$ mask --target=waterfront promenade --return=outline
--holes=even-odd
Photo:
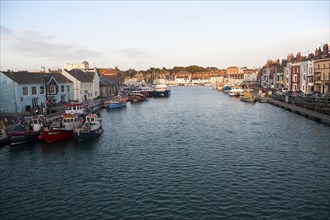
[[[284,102],[272,98],[268,98],[267,101],[269,103],[278,107],[280,107],[287,110],[306,117],[307,118],[318,121],[329,126],[330,126],[330,116],[314,111],[295,105],[294,105]]]
[[[268,103],[273,105],[284,109],[295,113],[299,115],[301,115],[305,117],[319,122],[326,125],[330,126],[330,116],[325,114],[320,113],[316,111],[315,111],[305,108],[292,104],[282,101],[276,99],[271,97],[262,97],[256,94],[255,95],[260,103]]]

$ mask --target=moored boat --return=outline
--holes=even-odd
[[[35,117],[27,117],[25,122],[22,124],[16,124],[15,129],[7,133],[7,135],[9,138],[10,144],[13,145],[21,144],[38,140],[38,136],[40,135],[40,131],[43,129],[43,125],[41,121],[38,117],[34,116]]]
[[[79,114],[63,114],[60,122],[53,122],[50,126],[43,129],[42,133],[42,137],[46,142],[51,143],[67,139],[72,137],[72,132],[74,128],[78,128],[82,123],[82,119]]]
[[[171,95],[171,91],[167,85],[163,84],[159,84],[157,85],[156,86],[154,92],[154,97],[169,97]]]
[[[26,131],[13,131],[8,134],[9,140],[11,145],[14,145],[21,144],[29,142],[36,141],[38,140],[38,137],[40,133],[39,131],[24,130]]]
[[[229,93],[231,91],[232,87],[231,85],[225,85],[222,87],[222,91],[226,93]]]
[[[246,102],[256,102],[256,97],[251,94],[250,92],[246,91],[242,97],[240,97],[240,100]]]
[[[146,100],[146,96],[145,95],[138,92],[132,92],[129,96],[129,98],[128,99],[132,102],[137,102],[144,101]]]
[[[240,87],[238,86],[236,86],[233,88],[228,92],[229,96],[240,96],[244,94],[244,90]]]
[[[73,135],[74,139],[78,141],[82,141],[90,139],[98,136],[102,134],[103,132],[101,121],[97,116],[96,114],[89,114],[88,116],[87,114],[84,124],[79,128],[73,129]]]
[[[65,113],[68,114],[73,114],[77,113],[78,114],[85,114],[85,108],[83,104],[81,103],[76,103],[72,102],[72,103],[65,104]]]
[[[122,96],[118,95],[119,96],[116,96],[111,100],[106,103],[107,107],[110,109],[120,108],[125,107],[128,99],[128,97],[124,97],[124,99]]]

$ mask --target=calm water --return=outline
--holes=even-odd
[[[330,218],[330,133],[329,127],[268,104],[254,103],[245,103],[206,87],[173,87],[171,98],[154,99],[138,104],[128,104],[127,108],[121,110],[105,111],[101,113],[105,133],[97,139],[82,143],[71,140],[53,144],[38,143],[12,147],[7,146],[0,148],[0,219],[325,219]]]

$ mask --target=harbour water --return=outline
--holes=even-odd
[[[261,103],[245,103],[234,97],[212,90],[208,87],[172,87],[172,96],[168,98],[152,98],[142,103],[128,104],[126,108],[101,112],[102,122],[105,131],[99,138],[85,142],[79,143],[72,140],[51,144],[40,142],[32,144],[0,148],[0,219],[330,219],[330,127],[269,104]]]

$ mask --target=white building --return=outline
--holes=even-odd
[[[253,83],[257,82],[257,79],[258,73],[254,73],[250,74],[244,74],[243,82],[246,83]]]
[[[68,70],[68,71],[72,70],[76,68],[77,69],[82,69],[86,70],[89,69],[89,63],[86,61],[84,61],[80,64],[67,63],[64,65],[64,69]]]
[[[99,84],[100,78],[95,68],[93,71],[80,69],[74,68],[76,69],[70,70],[66,70],[62,71],[62,74],[74,83],[74,100],[76,100],[80,102],[87,100],[92,100],[95,98],[99,97],[100,93],[100,88]]]

